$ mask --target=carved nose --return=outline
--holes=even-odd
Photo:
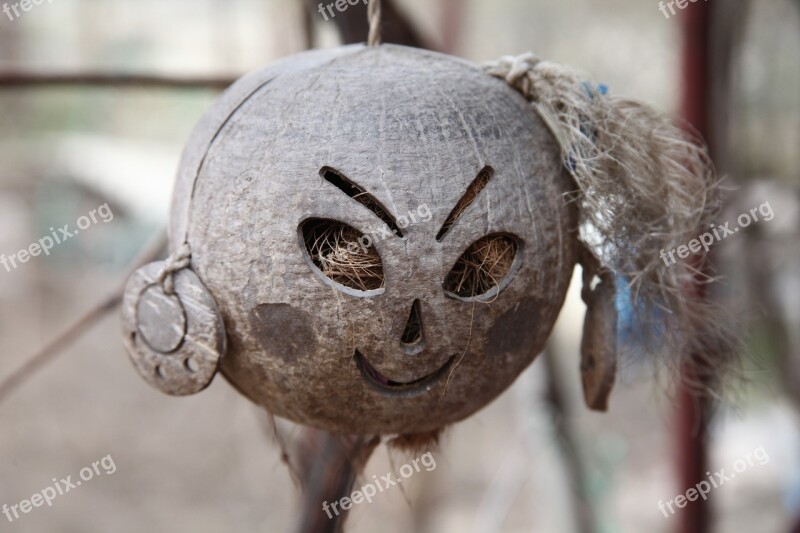
[[[425,343],[424,338],[422,316],[419,298],[412,303],[408,319],[401,337],[401,347],[403,351],[409,354],[413,354],[421,352],[424,348]]]

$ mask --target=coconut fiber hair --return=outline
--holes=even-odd
[[[605,86],[595,87],[577,72],[566,66],[528,55],[506,57],[484,66],[488,73],[505,81],[529,100],[551,130],[560,145],[564,164],[574,179],[581,220],[581,240],[597,257],[603,269],[613,274],[618,283],[628,283],[639,329],[648,333],[652,346],[661,346],[673,368],[689,362],[695,369],[690,375],[701,376],[704,391],[710,384],[708,378],[719,375],[733,361],[739,341],[720,309],[700,296],[713,279],[705,273],[703,261],[690,258],[667,267],[659,254],[686,244],[708,230],[720,207],[720,186],[704,143],[646,104],[606,94]]]

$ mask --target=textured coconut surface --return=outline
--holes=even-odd
[[[343,433],[415,433],[435,429],[469,416],[501,393],[540,352],[560,309],[575,261],[575,213],[564,197],[571,185],[560,164],[558,147],[546,127],[520,95],[468,62],[439,54],[395,46],[353,46],[294,56],[245,77],[223,95],[200,122],[185,151],[173,206],[171,232],[174,247],[185,234],[192,249],[192,267],[218,303],[227,328],[228,348],[222,363],[223,374],[245,395],[275,413],[299,422]],[[303,229],[310,220],[346,225],[362,235],[360,243],[380,268],[381,283],[353,287],[323,268]],[[421,323],[422,341],[411,347],[402,341],[412,315]],[[331,170],[344,179],[345,185],[325,177]]]

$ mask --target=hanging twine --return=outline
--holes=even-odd
[[[381,17],[381,0],[369,0],[368,11],[369,30],[368,39],[368,46],[376,46],[380,44],[381,40],[381,33],[380,29]]]
[[[687,296],[687,289],[697,283],[710,283],[690,261],[665,267],[660,254],[686,244],[708,230],[720,207],[720,186],[706,147],[702,141],[676,125],[670,118],[643,103],[608,94],[606,86],[590,84],[581,73],[561,64],[543,60],[530,53],[518,56],[507,56],[484,65],[487,74],[502,79],[525,97],[550,129],[560,147],[563,164],[573,177],[581,220],[581,237],[605,267],[630,287],[634,308],[655,331],[661,332],[660,343],[685,353],[686,348],[716,357],[715,364],[722,367],[733,358],[738,335],[726,327],[723,310],[714,304]]]
[[[184,243],[173,253],[166,259],[164,267],[160,270],[156,280],[163,287],[164,293],[171,296],[175,293],[174,288],[173,273],[188,267],[191,262],[191,251],[188,243]]]

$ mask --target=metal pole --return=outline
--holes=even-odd
[[[682,12],[684,26],[683,31],[684,38],[682,68],[683,89],[682,96],[682,116],[712,145],[709,116],[712,94],[710,77],[712,4],[695,2]],[[686,490],[706,478],[708,462],[707,439],[707,423],[712,401],[683,385],[679,395],[679,405],[677,413],[677,431],[679,492]],[[708,501],[698,500],[690,503],[678,514],[679,523],[678,530],[682,533],[706,533],[710,531],[711,509]],[[710,374],[695,365],[689,365],[683,370],[686,383],[703,383]],[[698,284],[686,295],[690,298],[706,298],[704,286]],[[693,361],[700,354],[690,354]]]

